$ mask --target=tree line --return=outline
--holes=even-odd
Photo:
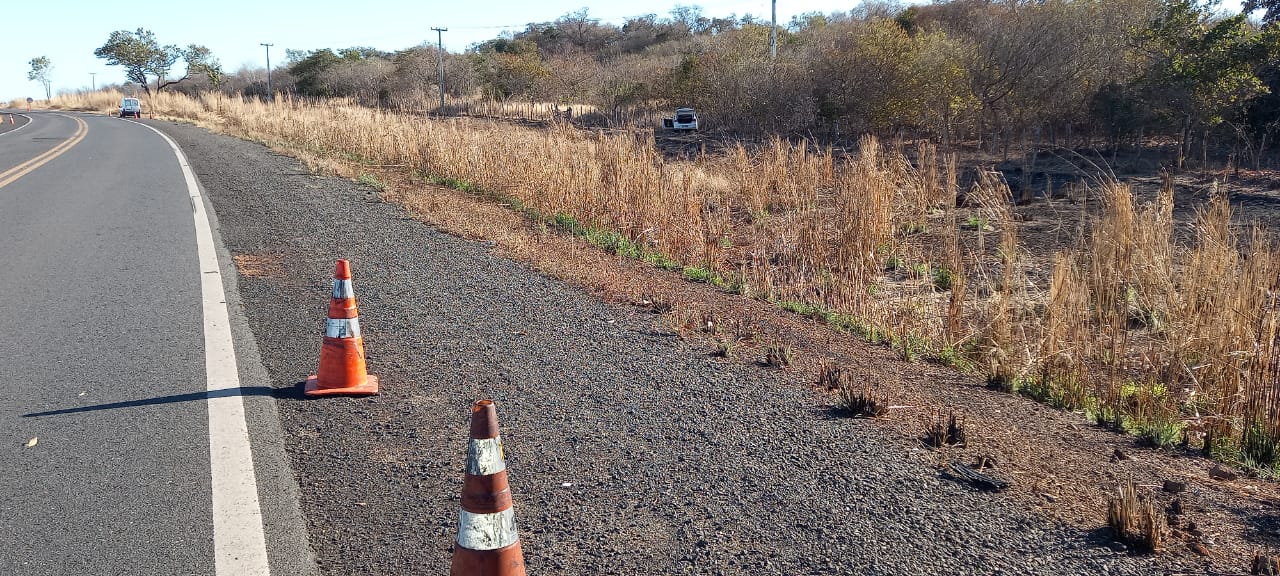
[[[906,6],[894,1],[867,1],[847,13],[799,15],[779,28],[777,58],[769,55],[770,23],[751,16],[708,17],[696,6],[679,6],[667,15],[642,14],[615,25],[595,19],[584,9],[444,55],[444,91],[456,104],[475,100],[548,102],[614,118],[627,111],[695,107],[709,128],[744,135],[778,134],[840,139],[870,133],[885,137],[931,138],[947,147],[963,142],[996,153],[1042,146],[1124,146],[1159,140],[1176,144],[1178,164],[1230,148],[1243,164],[1266,158],[1280,127],[1280,0],[1250,0],[1244,7],[1262,19],[1224,12],[1216,0],[936,0],[930,4]],[[430,112],[438,99],[437,50],[427,43],[394,53],[367,48],[288,50],[284,68],[273,72],[276,91],[312,98],[347,97],[364,105]],[[160,47],[143,30],[116,34],[97,54],[129,67],[131,80],[145,87],[147,74],[171,84],[153,58],[122,59],[116,46],[136,41],[160,50],[159,64],[185,58],[200,73],[176,88],[193,91],[211,88],[267,97],[263,71],[245,69],[226,76],[202,47]]]

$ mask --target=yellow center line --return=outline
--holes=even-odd
[[[49,150],[32,159],[10,169],[0,173],[0,189],[39,167],[47,163],[76,145],[86,137],[88,131],[87,124],[81,119],[58,114],[61,116],[73,119],[77,125],[77,130],[71,137]]]

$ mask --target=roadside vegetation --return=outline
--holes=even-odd
[[[194,122],[290,151],[322,169],[334,166],[381,190],[395,179],[442,185],[505,204],[540,226],[580,236],[601,249],[802,314],[869,341],[889,345],[905,359],[940,361],[984,376],[993,388],[1026,395],[1165,447],[1183,444],[1272,475],[1280,468],[1280,302],[1280,251],[1267,229],[1244,222],[1226,189],[1214,186],[1188,218],[1176,219],[1177,170],[1264,165],[1280,116],[1279,38],[1268,10],[1262,27],[1188,0],[1125,0],[1118,2],[942,2],[911,8],[871,2],[848,14],[796,18],[782,35],[777,62],[767,59],[767,27],[752,18],[705,18],[693,7],[612,27],[578,12],[446,57],[446,110],[434,109],[435,52],[422,46],[391,55],[365,49],[294,52],[275,99],[264,98],[252,71],[194,80],[151,95],[144,105],[160,116]],[[1166,179],[1147,200],[1103,167],[1072,187],[1074,230],[1060,243],[1028,238],[1014,201],[1057,197],[1043,164],[1087,150],[1094,165],[1149,147],[1166,150]],[[692,104],[722,135],[713,148],[671,153],[651,130],[653,115],[677,104]],[[123,93],[112,90],[54,97],[53,108],[114,112]],[[843,401],[850,412],[878,413],[871,390],[849,388]],[[767,364],[785,369],[794,359],[786,343],[770,342]],[[536,124],[443,115],[439,112],[551,120]],[[992,169],[1002,158],[1015,158],[1016,168]],[[732,340],[719,353],[735,354]]]

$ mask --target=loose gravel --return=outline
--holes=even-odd
[[[285,442],[299,480],[311,545],[325,574],[442,574],[448,569],[458,510],[470,403],[491,396],[498,406],[523,545],[530,574],[1158,574],[1158,561],[1111,551],[1102,532],[1084,533],[1022,511],[1008,495],[980,493],[940,477],[919,454],[920,444],[867,422],[834,417],[822,396],[781,371],[715,359],[685,343],[644,310],[601,303],[580,290],[493,255],[488,244],[445,235],[379,198],[378,191],[346,180],[311,175],[301,163],[254,144],[178,124],[156,123],[181,144],[215,208],[223,242],[241,264],[240,287],[248,319],[279,399]],[[381,378],[382,396],[364,399],[302,400],[298,387],[316,367],[334,258],[350,258],[371,371]]]

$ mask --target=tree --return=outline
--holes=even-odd
[[[223,75],[220,64],[206,47],[194,44],[181,48],[175,45],[160,45],[151,31],[139,27],[134,33],[126,30],[112,32],[105,44],[94,51],[95,56],[107,60],[107,65],[116,65],[125,67],[128,80],[143,86],[145,91],[150,95],[150,77],[156,77],[156,90],[160,91],[167,86],[179,83],[195,75],[204,75],[214,84],[220,83]],[[171,68],[180,60],[184,60],[187,65],[183,76],[175,80],[168,79]]]
[[[1242,11],[1245,16],[1257,10],[1263,10],[1262,22],[1266,26],[1270,26],[1276,24],[1280,19],[1280,0],[1244,0],[1242,7]]]
[[[551,73],[546,66],[535,43],[525,40],[514,40],[498,39],[478,46],[472,57],[474,69],[485,93],[494,99],[505,99],[517,96],[533,98],[538,87]]]
[[[301,51],[288,51],[289,59],[294,62],[288,67],[288,71],[296,78],[297,91],[302,95],[321,98],[333,96],[332,88],[324,82],[325,75],[327,71],[343,60],[329,48],[312,51],[303,57]]]
[[[52,64],[50,59],[46,56],[40,56],[30,60],[31,71],[27,74],[29,80],[40,82],[44,87],[47,99],[51,99],[51,78]]]
[[[1165,0],[1163,12],[1141,33],[1142,51],[1152,64],[1143,83],[1146,99],[1172,123],[1179,126],[1180,140],[1178,163],[1181,167],[1195,129],[1202,130],[1202,155],[1207,156],[1207,139],[1209,130],[1244,112],[1252,99],[1267,92],[1267,88],[1258,75],[1263,66],[1280,54],[1280,33],[1273,26],[1259,33],[1249,25],[1244,14],[1216,19],[1209,8],[1189,0]]]

